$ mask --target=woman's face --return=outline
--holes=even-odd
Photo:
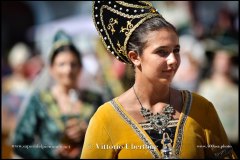
[[[147,36],[147,42],[144,48],[143,53],[140,58],[141,60],[141,67],[142,73],[146,78],[154,83],[155,82],[159,82],[159,81],[163,84],[170,84],[180,64],[180,59],[179,50],[180,52],[179,40],[177,34],[173,31],[169,29],[164,29],[159,30],[150,32]]]
[[[228,74],[230,72],[231,68],[231,58],[230,53],[226,52],[228,51],[223,50],[219,50],[218,52],[217,50],[214,58],[213,61],[213,66],[214,72],[224,74]]]
[[[68,87],[74,87],[76,84],[80,70],[81,69],[78,61],[76,56],[70,51],[63,51],[59,53],[58,54],[55,58],[51,67],[51,72],[53,77],[56,81],[58,83],[61,85]]]

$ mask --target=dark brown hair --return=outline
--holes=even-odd
[[[158,30],[162,28],[167,28],[172,30],[177,34],[176,28],[170,23],[165,20],[164,18],[160,17],[155,17],[146,21],[137,28],[132,34],[128,42],[127,47],[127,53],[130,51],[134,51],[141,55],[144,48],[147,42],[146,36],[149,32]]]
[[[81,54],[74,45],[70,44],[68,45],[64,45],[60,47],[53,51],[52,56],[50,58],[50,64],[53,65],[53,63],[56,57],[60,52],[67,51],[71,51],[76,57],[79,63],[80,67],[82,67],[82,59]]]

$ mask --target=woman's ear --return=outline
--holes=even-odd
[[[135,67],[136,65],[136,67],[139,66],[140,66],[141,62],[139,55],[134,51],[129,51],[128,54],[129,59],[131,60]]]

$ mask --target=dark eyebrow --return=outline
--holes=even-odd
[[[155,52],[161,49],[168,49],[170,47],[168,46],[160,46],[156,48],[156,50],[155,48],[153,52]],[[180,45],[177,45],[173,48],[180,48]]]
[[[176,45],[175,48],[180,48],[180,45]]]

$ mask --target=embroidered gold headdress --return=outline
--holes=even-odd
[[[130,63],[132,62],[128,59],[126,47],[129,39],[134,30],[144,22],[149,19],[157,16],[162,17],[155,9],[150,2],[144,1],[129,1],[131,2],[123,1],[93,1],[93,20],[96,27],[102,39],[103,43],[109,52],[115,56],[119,60],[125,63]]]

